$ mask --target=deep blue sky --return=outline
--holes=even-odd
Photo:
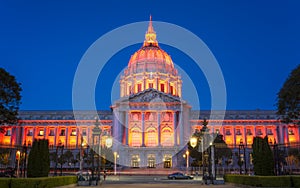
[[[102,35],[115,28],[129,23],[149,20],[149,14],[153,14],[153,20],[173,23],[189,30],[194,33],[206,43],[218,61],[224,75],[227,89],[227,108],[232,110],[247,109],[275,109],[276,95],[291,70],[299,64],[300,25],[299,5],[298,1],[164,1],[102,1],[52,1],[1,1],[0,6],[0,65],[16,77],[18,81],[22,83],[22,110],[57,110],[72,109],[72,84],[75,71],[80,59],[89,46]],[[131,54],[141,46],[135,45],[120,52],[108,62],[104,73],[99,77],[96,94],[100,97],[96,99],[98,109],[109,109],[110,101],[110,92],[114,78],[127,64]],[[161,45],[172,57],[174,62],[181,65],[189,64],[183,67],[193,80],[197,80],[196,85],[201,99],[201,109],[210,109],[210,100],[207,85],[201,72],[196,72],[192,65],[191,60],[182,53],[172,47]]]

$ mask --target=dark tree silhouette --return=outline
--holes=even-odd
[[[5,126],[10,126],[8,125],[16,124],[18,119],[17,116],[18,116],[18,112],[21,99],[21,97],[20,93],[22,90],[19,83],[16,81],[15,77],[11,75],[2,68],[0,68],[0,132],[5,132]]]
[[[292,122],[296,124],[300,125],[300,120],[299,122],[300,114],[300,65],[298,65],[298,67],[292,71],[285,82],[283,86],[277,95],[277,114],[281,116],[280,117],[281,121],[285,123],[290,123]]]

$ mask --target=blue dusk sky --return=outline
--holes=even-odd
[[[202,39],[217,59],[225,80],[227,93],[227,110],[253,110],[257,109],[268,110],[276,109],[276,95],[289,74],[300,62],[299,46],[300,42],[300,5],[299,1],[176,1],[74,1],[68,0],[30,1],[0,1],[0,65],[17,78],[18,82],[22,83],[22,99],[21,110],[72,110],[72,85],[76,69],[84,53],[99,37],[116,28],[133,22],[148,21],[150,13],[155,21],[161,21],[175,24],[189,30]],[[126,48],[120,51],[107,62],[98,79],[97,86],[95,92],[97,109],[108,110],[112,103],[111,96],[112,87],[116,78],[127,65],[131,55],[142,46],[144,32],[141,34],[141,43]],[[201,109],[210,109],[211,98],[207,81],[202,72],[188,56],[177,49],[167,45],[159,45],[170,54],[175,64],[180,66],[192,81],[198,93]],[[183,98],[196,108],[190,90],[184,86]],[[159,33],[156,34],[159,42]]]

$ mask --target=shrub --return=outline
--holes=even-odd
[[[295,187],[300,187],[300,176],[291,176],[294,188]]]
[[[12,179],[11,183],[11,187],[14,188],[37,188],[49,188],[67,185],[76,183],[77,181],[77,177],[75,176],[61,176],[59,177],[52,177],[34,178],[22,178]]]
[[[259,187],[292,187],[293,184],[291,176],[256,176],[238,175],[225,175],[225,181],[227,182],[239,184],[254,186]]]
[[[0,187],[3,188],[9,188],[10,186],[10,184],[11,178],[0,178]]]

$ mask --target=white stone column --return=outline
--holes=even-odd
[[[158,136],[158,146],[161,146],[161,133],[160,118],[160,113],[162,112],[158,111],[157,114],[157,122]]]
[[[128,119],[129,113],[127,112],[125,112],[125,136],[126,140],[125,144],[128,145],[128,141],[129,133],[128,135],[129,127],[128,121],[129,123]]]
[[[142,118],[141,122],[142,121],[141,123],[142,125],[142,147],[145,147],[145,126],[144,121],[145,117],[144,119],[145,112],[143,112],[145,111],[141,112]]]
[[[178,120],[178,124],[180,132],[180,139],[179,137],[180,141],[180,144],[181,146],[185,144],[184,141],[184,132],[183,125],[183,121],[181,117],[182,115],[182,111],[179,111],[178,116],[179,117]]]
[[[173,127],[174,141],[174,146],[177,146],[177,130],[176,123],[177,125],[176,118],[176,113],[174,110],[173,115]]]

